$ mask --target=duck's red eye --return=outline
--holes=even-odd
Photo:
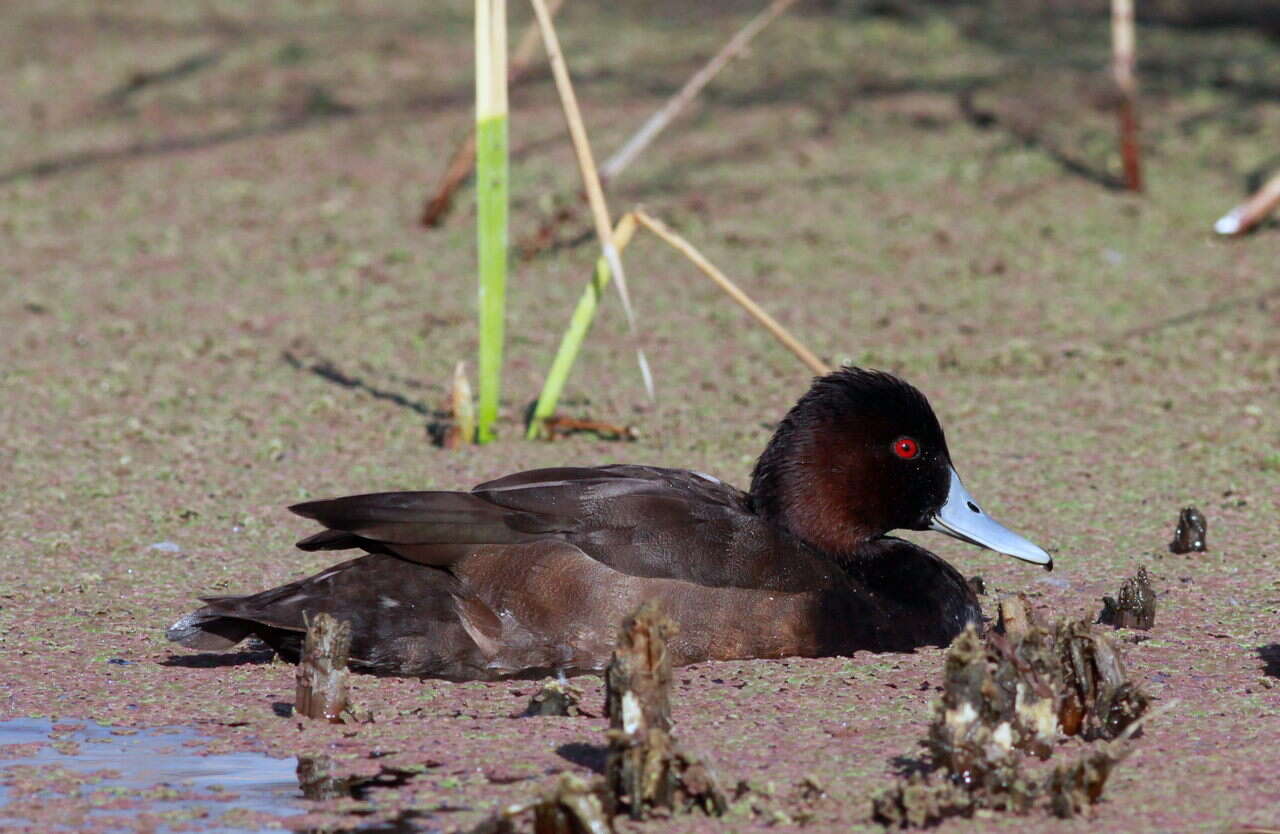
[[[895,454],[902,459],[913,459],[917,457],[919,453],[919,447],[916,441],[909,437],[903,436],[894,441],[892,447]]]

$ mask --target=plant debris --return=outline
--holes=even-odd
[[[349,711],[348,688],[348,657],[351,640],[351,627],[348,621],[340,621],[325,613],[321,613],[308,622],[302,655],[296,670],[295,714],[314,719],[323,719],[333,723],[344,723],[343,712]]]
[[[390,788],[401,787],[426,770],[426,766],[406,768],[387,766],[380,767],[377,773],[371,776],[354,773],[340,774],[340,770],[333,758],[325,754],[312,755],[299,755],[296,771],[299,787],[307,800],[326,800],[342,798],[364,799],[372,788]]]
[[[1131,752],[1132,748],[1122,742],[1111,742],[1083,755],[1074,764],[1057,766],[1045,782],[1046,799],[1051,813],[1061,818],[1071,818],[1084,812],[1099,801],[1107,781],[1114,766]]]
[[[524,717],[545,716],[560,716],[575,717],[586,714],[580,709],[580,702],[583,694],[581,689],[561,679],[552,679],[543,684],[542,688],[532,696],[525,710],[520,714]]]
[[[1170,552],[1177,554],[1184,554],[1190,552],[1205,552],[1207,548],[1207,522],[1204,515],[1195,507],[1187,507],[1182,510],[1179,516],[1173,540],[1168,545]]]
[[[697,810],[718,817],[730,806],[713,770],[699,758],[679,748],[670,732],[671,661],[666,641],[677,633],[677,625],[663,614],[657,604],[649,601],[622,622],[617,646],[606,673],[606,712],[610,718],[605,776],[586,780],[572,774],[563,774],[554,787],[537,799],[505,807],[472,829],[472,834],[503,834],[514,831],[517,818],[532,812],[535,834],[605,834],[614,831],[614,817],[624,814],[635,820]],[[564,690],[565,686],[553,681],[542,689]]]
[[[1020,593],[1015,596],[1005,597],[1000,600],[997,611],[996,631],[1014,643],[1020,642],[1026,635],[1031,627],[1033,620],[1032,608],[1029,600],[1024,593]]]
[[[533,831],[537,834],[609,834],[614,830],[602,800],[603,783],[597,778],[589,781],[575,774],[564,773],[551,788],[535,799],[506,806],[471,829],[471,834],[510,834],[516,830],[515,823],[517,819],[531,812],[533,816]]]
[[[604,440],[633,441],[639,439],[639,432],[634,426],[617,424],[556,414],[543,420],[543,435],[551,441],[577,433],[591,433]]]
[[[1124,581],[1118,595],[1118,600],[1110,597],[1103,597],[1103,609],[1098,618],[1098,623],[1111,625],[1117,628],[1126,628],[1148,630],[1154,626],[1156,610],[1156,596],[1147,571],[1143,565],[1135,576]]]
[[[701,810],[709,815],[721,815],[729,805],[712,770],[699,758],[679,749],[670,732],[671,661],[666,642],[678,632],[678,626],[662,613],[657,604],[650,601],[623,622],[616,650],[606,672],[606,714],[610,717],[609,744],[606,760],[606,779],[611,809],[639,820],[657,812]]]
[[[465,362],[459,361],[456,365],[451,382],[447,409],[451,419],[440,431],[440,445],[446,449],[457,449],[474,442],[476,434],[476,417],[472,392],[465,369]]]
[[[924,742],[927,759],[873,799],[872,818],[890,827],[922,827],[956,816],[972,816],[978,809],[1026,813],[1038,805],[1061,817],[1075,816],[1099,800],[1114,765],[1129,753],[1128,740],[1141,729],[1137,723],[1149,706],[1149,698],[1127,678],[1114,644],[1084,621],[1061,621],[1051,629],[1038,622],[1024,596],[1001,599],[997,629],[982,636],[972,624],[954,640],[946,655],[943,694],[934,705],[934,717]],[[1118,739],[1096,746],[1075,763],[1060,765],[1044,777],[1028,774],[1023,767],[1028,755],[1047,760],[1060,736],[1081,735],[1085,740]]]
[[[1128,680],[1115,645],[1103,635],[1096,634],[1087,622],[1079,620],[1058,624],[1054,640],[1061,660],[1063,688],[1059,710],[1059,721],[1064,735],[1080,735],[1087,740],[1116,738],[1147,711],[1151,700],[1136,684]]]

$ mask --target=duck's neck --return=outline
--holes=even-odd
[[[810,427],[800,432],[789,416],[779,427],[754,468],[750,492],[753,509],[768,523],[784,529],[797,539],[843,563],[854,560],[860,547],[885,531],[868,524],[868,516],[857,512],[850,502],[850,484],[857,481],[857,473],[850,470],[850,460],[829,442],[830,438]]]

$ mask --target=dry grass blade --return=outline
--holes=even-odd
[[[634,214],[638,222],[683,254],[783,344],[805,363],[815,374],[824,375],[831,372],[831,368],[814,354],[701,254],[695,247],[660,221],[637,208]]]
[[[744,51],[754,37],[797,0],[774,0],[771,4],[750,21],[725,44],[720,51],[686,82],[684,86],[653,114],[627,142],[605,162],[601,169],[601,176],[606,182],[615,179],[633,160],[726,65]]]
[[[654,386],[647,360],[639,344],[638,330],[619,253],[612,241],[612,224],[585,128],[564,57],[545,0],[532,0],[572,139],[591,209],[596,232],[604,256],[615,279],[637,355],[647,394],[651,400],[655,399]]]

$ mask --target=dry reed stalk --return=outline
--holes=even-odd
[[[1121,154],[1126,187],[1132,191],[1141,191],[1143,187],[1137,111],[1137,85],[1135,69],[1135,47],[1134,0],[1112,0],[1113,79],[1120,93],[1119,123]]]
[[[607,182],[616,178],[630,163],[699,93],[727,64],[744,51],[754,37],[797,0],[774,0],[768,7],[754,17],[723,46],[720,51],[690,78],[679,91],[645,122],[637,132],[601,166],[601,178]]]
[[[1214,224],[1214,230],[1220,235],[1239,235],[1247,232],[1258,224],[1280,205],[1280,172],[1265,183],[1263,187],[1243,203],[1235,207]]]
[[[434,195],[425,204],[419,223],[425,227],[436,227],[441,224],[451,208],[453,195],[474,170],[476,155],[476,135],[473,128],[455,151]],[[531,68],[535,50],[541,37],[536,20],[525,29],[511,58],[507,76],[509,85],[514,84],[526,75]],[[550,14],[554,16],[563,4],[564,0],[550,0],[548,7]]]
[[[565,59],[545,0],[531,0],[542,35],[574,147],[593,217],[596,234],[618,290],[647,393],[651,401],[655,399],[654,385],[648,363],[639,343],[639,335],[619,252],[612,240],[612,225],[600,180]]]
[[[660,221],[638,209],[633,212],[638,222],[683,254],[737,303],[741,306],[778,340],[804,362],[815,374],[822,375],[830,373],[831,369],[797,339],[700,253],[695,247]]]
[[[452,423],[445,432],[441,445],[447,449],[455,449],[474,442],[476,435],[476,418],[472,393],[465,369],[465,362],[459,361],[455,367],[449,394],[449,411],[452,418]]]

